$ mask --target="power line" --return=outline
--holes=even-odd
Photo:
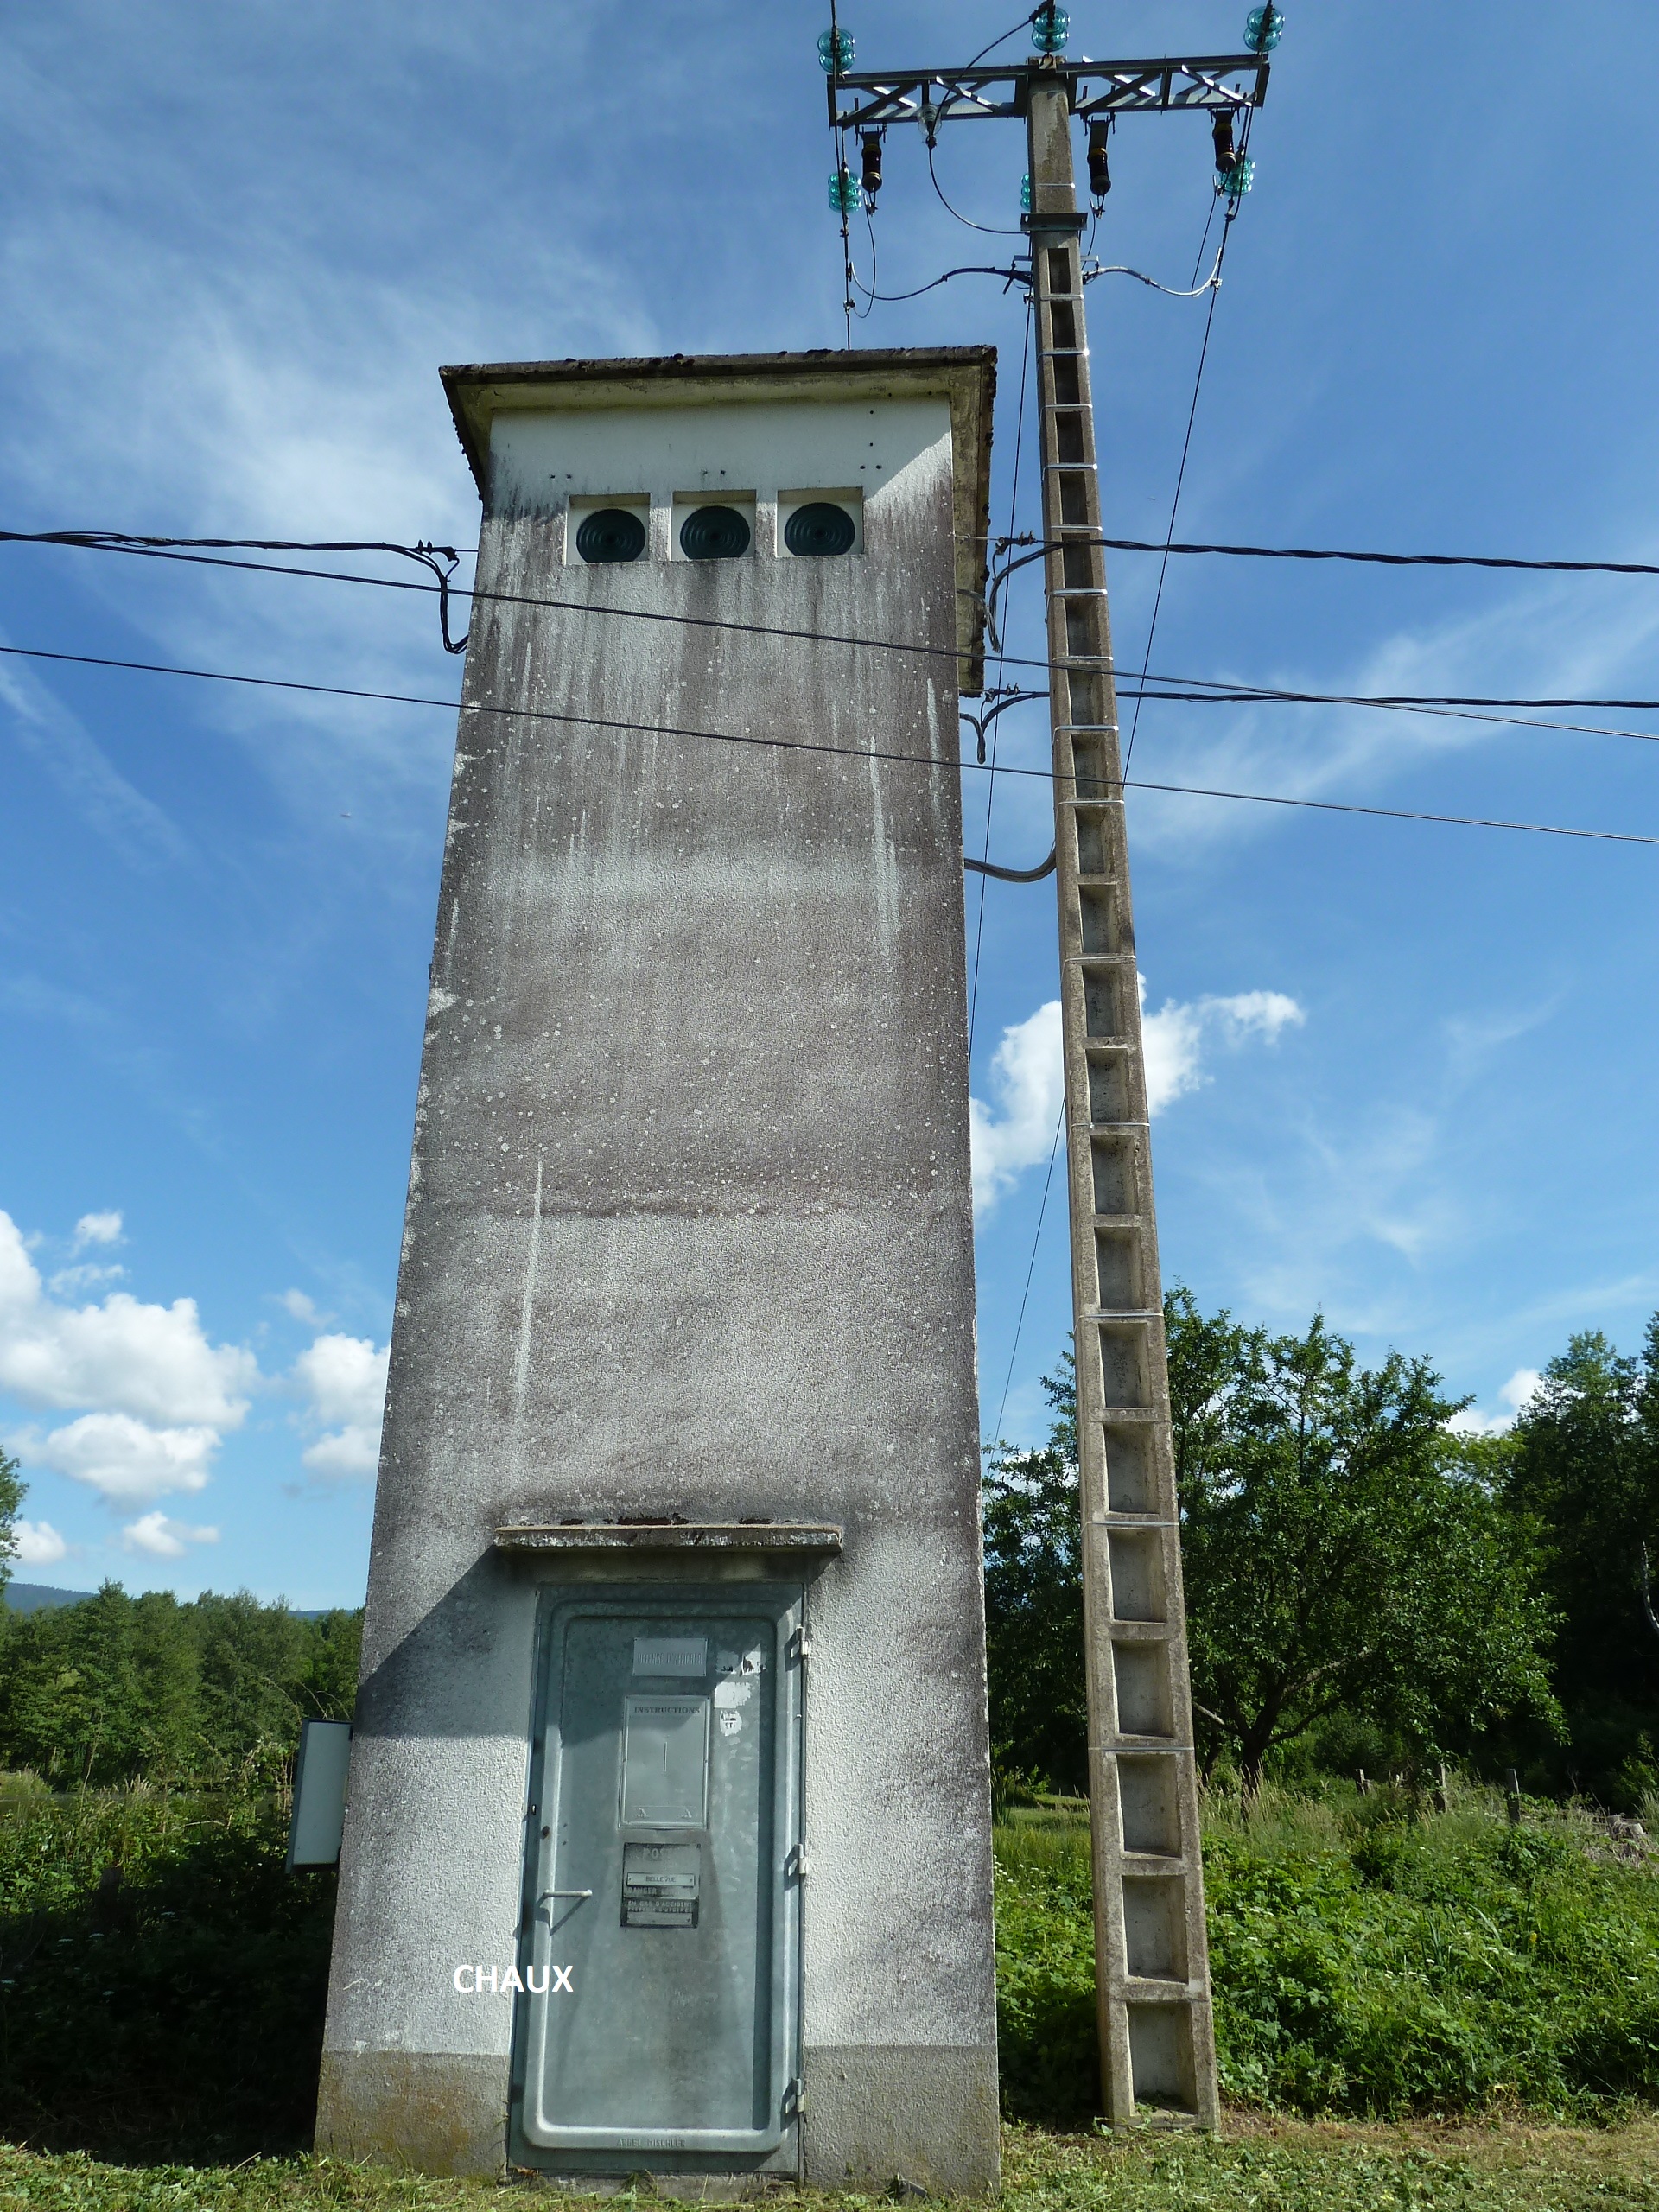
[[[1000,712],[993,727],[982,851],[976,871],[981,876],[969,1003],[969,1046],[970,1058],[976,1029],[977,987],[981,962],[988,877],[994,873],[988,861],[1001,719]],[[1020,391],[1017,410],[1009,508],[1010,530],[1017,517],[1017,503],[1033,337],[1033,312],[1032,297],[1027,296]],[[983,722],[979,725],[979,754],[984,757]],[[1003,663],[999,639],[997,671],[999,685]]]
[[[1205,327],[1188,417],[1173,498],[1166,543],[1173,537],[1186,470],[1219,292],[1220,276],[1236,202],[1227,213],[1205,320]],[[1132,761],[1145,683],[1154,645],[1168,564],[1167,553],[1160,563],[1127,750],[1124,758],[1125,772]],[[1197,257],[1201,261],[1214,213],[1213,200]]]
[[[480,603],[509,605],[817,643],[960,661],[969,657],[959,647],[671,613],[665,610],[599,606],[592,602],[493,590],[454,583],[449,595]],[[126,540],[113,533],[0,533],[0,543],[58,545],[309,580],[323,581],[435,596],[441,587],[407,580],[243,560],[173,549],[219,543],[281,549],[282,541]],[[1231,703],[1275,702],[1429,709],[1465,705],[1516,706],[1659,711],[1659,700],[1599,697],[1487,698],[1454,695],[1378,696],[1282,692],[1269,687],[1256,687],[1230,699],[1217,683],[1203,695]],[[384,550],[412,555],[420,549],[363,542],[294,550]],[[1071,541],[1163,554],[1161,543],[1103,538]],[[1048,657],[1001,654],[999,666],[1049,669]],[[1630,564],[1581,563],[1578,567],[1623,573],[1659,573]],[[1308,558],[1404,560],[1406,556],[1315,553]],[[1169,551],[1249,551],[1254,549],[1171,545]],[[1493,562],[1484,565],[1565,568],[1574,564]],[[1207,680],[1155,676],[1148,680],[1162,683],[1197,683]],[[1006,564],[998,583],[1025,563]],[[1452,556],[1422,556],[1426,560],[1457,564]],[[431,548],[441,555],[469,549]],[[1636,735],[1641,733],[1613,731],[1592,734]],[[1046,548],[1039,547],[1028,558],[1040,558]]]
[[[751,746],[856,760],[981,772],[976,762],[741,733],[726,733],[573,714],[370,690],[5,645],[0,645],[0,655],[386,703],[404,704],[628,734]],[[1117,790],[1136,790],[1366,817],[1659,847],[1659,836],[1363,805],[1300,798],[1166,784],[1124,778],[1117,780]],[[998,773],[1052,782],[1052,769],[1003,766]]]
[[[1273,560],[1357,563],[1394,567],[1467,568],[1499,570],[1652,576],[1659,575],[1659,563],[1487,556],[1402,554],[1350,549],[1274,548],[1240,543],[1144,541],[1103,536],[1092,539],[1071,538],[1071,543],[1092,543],[1109,550],[1176,556],[1211,556]],[[1033,558],[1047,549],[1039,546]],[[1025,541],[1009,539],[1008,544]]]

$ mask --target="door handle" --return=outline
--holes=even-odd
[[[541,1892],[537,1899],[538,1904],[550,1898],[588,1899],[594,1894],[591,1888],[576,1890],[550,1889]]]

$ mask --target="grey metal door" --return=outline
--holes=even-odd
[[[777,2149],[793,2118],[798,2026],[800,1668],[798,1592],[741,1586],[554,1597],[544,1611],[542,1700],[532,1769],[518,2133],[526,2151],[755,2158]]]

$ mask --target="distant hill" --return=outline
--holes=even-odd
[[[12,1580],[7,1583],[0,1595],[7,1607],[15,1611],[23,1613],[76,1605],[96,1593],[91,1592],[66,1590]]]
[[[79,1605],[97,1593],[92,1592],[67,1590],[11,1580],[0,1588],[0,1601],[6,1608],[21,1614]],[[326,1618],[329,1608],[293,1609],[296,1618],[308,1620]]]

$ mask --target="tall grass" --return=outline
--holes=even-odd
[[[0,2136],[111,2157],[222,2159],[299,2146],[308,2139],[314,2107],[333,1911],[333,1875],[284,1875],[285,1809],[277,1798],[177,1796],[143,1787],[54,1796],[27,1777],[10,1777],[0,1791]]]
[[[1428,1815],[1403,1792],[1334,1790],[1313,1797],[1267,1789],[1253,1807],[1213,1798],[1206,1808],[1205,1865],[1218,2052],[1224,2094],[1240,2102],[1298,2112],[1381,2117],[1463,2113],[1508,2103],[1571,2118],[1605,2117],[1634,2100],[1659,2100],[1659,1875],[1647,1856],[1618,1845],[1588,1814],[1534,1807],[1513,1827],[1497,1793],[1457,1791],[1447,1813]],[[1090,1894],[1085,1815],[1014,1811],[997,1831],[999,1980],[1005,2101],[1014,2116],[1076,2122],[1096,2109]]]

